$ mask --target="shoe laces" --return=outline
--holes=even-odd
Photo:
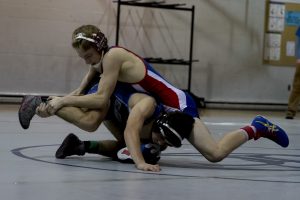
[[[268,134],[268,136],[275,137],[276,137],[276,132],[279,131],[278,127],[275,125],[268,122],[265,123],[260,121],[257,121],[257,123],[259,123],[263,125],[263,126],[267,128],[267,131],[266,131]]]

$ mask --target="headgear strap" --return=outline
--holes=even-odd
[[[93,43],[97,43],[96,42],[94,39],[83,36],[86,34],[82,33],[79,33],[75,35],[75,40],[82,39],[89,41]]]

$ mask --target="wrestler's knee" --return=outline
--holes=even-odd
[[[210,153],[205,156],[207,160],[213,163],[216,163],[222,161],[225,157],[225,155],[220,148],[218,148],[216,149]]]

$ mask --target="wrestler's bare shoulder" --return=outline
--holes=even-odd
[[[140,60],[140,58],[136,55],[130,51],[124,48],[120,47],[114,47],[110,49],[109,50],[106,54],[105,57],[109,59],[119,60],[124,62],[125,61],[130,61],[135,62]]]
[[[145,69],[143,61],[138,56],[131,52],[123,48],[115,47],[114,47],[107,52],[105,58],[106,63],[107,63],[120,66],[119,76],[118,80],[120,81],[132,83],[138,82],[142,79],[144,78],[145,73]]]

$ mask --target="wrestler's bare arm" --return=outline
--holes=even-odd
[[[96,93],[82,96],[66,96],[62,98],[58,98],[52,99],[49,103],[49,113],[53,114],[62,107],[67,106],[78,107],[82,108],[95,109],[102,109],[108,106],[110,98],[115,88],[119,76],[119,72],[122,66],[123,62],[122,58],[118,57],[118,54],[112,53],[107,53],[103,60],[103,72],[99,84],[102,87],[98,87],[98,91]]]
[[[151,97],[147,96],[143,94],[134,94],[137,95],[132,98],[137,97],[134,101],[135,101],[134,105],[131,110],[129,115],[124,133],[125,142],[137,168],[141,170],[148,171],[160,171],[160,169],[159,165],[155,165],[147,164],[145,161],[141,152],[140,145],[141,147],[140,140],[140,133],[144,124],[144,121],[150,117],[151,117],[155,109],[156,104],[155,100]]]

